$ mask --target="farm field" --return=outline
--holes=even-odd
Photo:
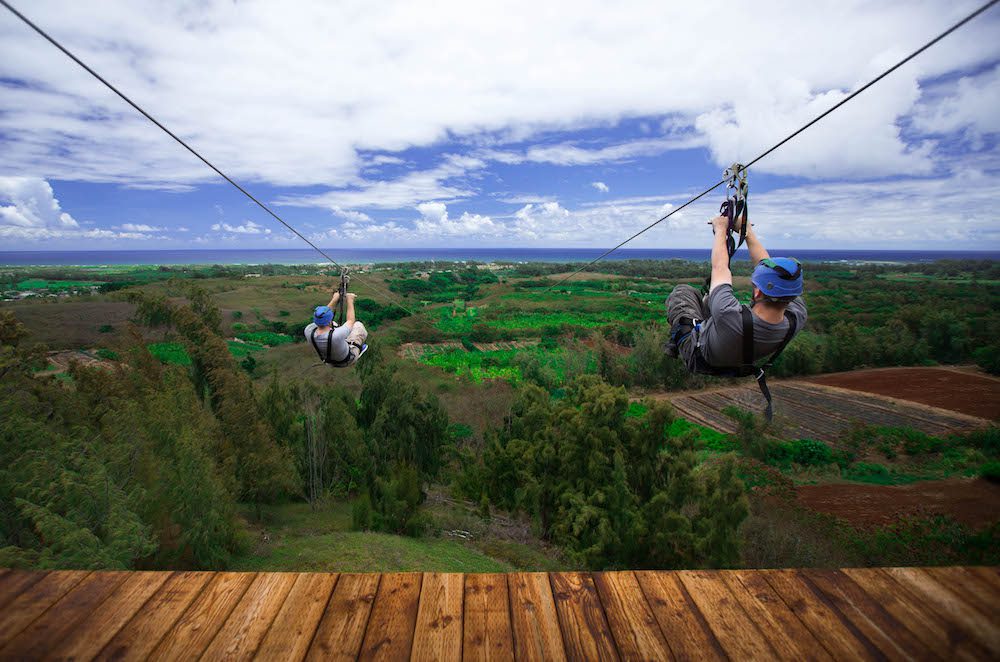
[[[833,442],[857,424],[916,429],[930,435],[942,435],[985,427],[989,421],[959,414],[847,390],[796,380],[789,380],[770,384],[774,402],[775,425],[785,439],[804,438]],[[762,411],[766,403],[755,385],[675,395],[668,398],[680,415],[689,420],[724,433],[736,432],[736,423],[721,411],[730,405],[756,412]]]
[[[945,480],[922,481],[904,485],[881,485],[850,483],[832,483],[817,485],[801,485],[796,488],[797,503],[813,510],[840,518],[855,526],[874,527],[890,524],[902,517],[925,517],[929,515],[945,515],[975,530],[994,523],[1000,510],[1000,484],[979,478],[953,478]]]
[[[810,378],[809,382],[907,400],[992,420],[1000,420],[1000,379],[981,374],[945,368],[882,368],[824,375]]]

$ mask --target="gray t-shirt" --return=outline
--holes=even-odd
[[[700,339],[702,355],[710,365],[721,368],[742,366],[742,324],[741,305],[734,295],[732,285],[724,284],[711,291],[706,302],[706,307],[710,313],[710,318],[702,324]],[[776,350],[788,331],[788,321],[784,319],[778,324],[772,324],[755,315],[753,320],[755,359],[760,359]],[[796,318],[796,335],[805,327],[807,316],[806,307],[802,297],[797,297],[788,305],[787,312]]]
[[[343,361],[347,356],[349,351],[349,347],[346,341],[349,335],[351,330],[350,326],[345,324],[335,328],[329,332],[317,332],[315,337],[316,345],[325,358],[329,341],[333,343],[331,348],[330,357],[332,361]],[[310,323],[304,330],[305,339],[309,342],[313,331],[318,326],[314,323]]]

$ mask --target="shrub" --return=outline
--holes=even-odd
[[[109,324],[104,324],[106,325],[102,325],[98,328],[99,333],[108,333],[113,332],[114,329],[113,326]]]
[[[973,353],[973,359],[977,365],[989,373],[995,375],[1000,375],[1000,345],[992,345],[976,349]]]
[[[352,530],[357,531],[363,531],[370,530],[372,525],[372,505],[371,500],[368,494],[363,494],[352,504]]]
[[[101,348],[96,351],[96,354],[99,358],[107,360],[115,361],[119,360],[119,355],[112,350],[105,348]]]
[[[1000,461],[992,461],[983,465],[980,469],[980,476],[992,482],[1000,482]]]

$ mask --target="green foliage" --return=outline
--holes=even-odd
[[[269,331],[260,331],[254,332],[240,333],[237,337],[242,340],[269,346],[278,346],[294,342],[294,339],[290,336]]]
[[[109,324],[104,324],[99,327],[98,330],[99,333],[110,333],[114,331],[114,327]]]
[[[373,512],[371,500],[368,494],[364,493],[352,504],[351,525],[353,531],[364,531],[371,530],[373,519]]]
[[[973,351],[973,359],[977,365],[990,374],[995,375],[1000,375],[1000,344],[992,344],[988,346],[978,348]]]
[[[981,466],[979,476],[992,482],[1000,482],[1000,461],[992,461],[986,463]]]
[[[106,360],[115,361],[119,360],[119,356],[117,352],[106,348],[100,348],[95,351],[96,356],[102,359]]]
[[[488,431],[482,464],[476,467],[491,502],[504,509],[525,511],[534,517],[544,536],[566,549],[576,562],[591,568],[624,567],[688,567],[696,565],[726,566],[738,558],[736,531],[746,512],[746,499],[730,459],[696,470],[695,435],[667,436],[673,417],[670,407],[661,403],[647,403],[648,411],[644,417],[627,416],[629,405],[625,392],[590,376],[575,379],[562,399],[555,399],[538,386],[526,385],[520,389],[504,429]]]
[[[946,516],[936,515],[928,517],[906,517],[894,523],[870,532],[854,531],[847,538],[847,543],[866,565],[879,566],[991,565],[1000,564],[1000,522],[977,532]]]
[[[856,462],[841,473],[845,479],[861,482],[883,485],[895,485],[912,483],[920,479],[919,477],[900,473],[881,464],[874,463]]]
[[[692,423],[684,418],[675,418],[668,429],[668,435],[672,437],[679,436],[694,430],[698,443],[710,450],[717,452],[729,452],[737,449],[735,442],[726,435],[710,428]]]

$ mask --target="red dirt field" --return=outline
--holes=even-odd
[[[953,369],[913,367],[864,370],[818,376],[806,380],[814,383],[876,394],[924,404],[991,420],[1000,420],[1000,380],[985,375]]]
[[[886,525],[905,515],[945,514],[970,527],[981,528],[1000,519],[1000,485],[981,479],[958,479],[926,481],[894,486],[836,483],[796,487],[798,502],[811,509],[843,519],[856,526],[871,527]]]

